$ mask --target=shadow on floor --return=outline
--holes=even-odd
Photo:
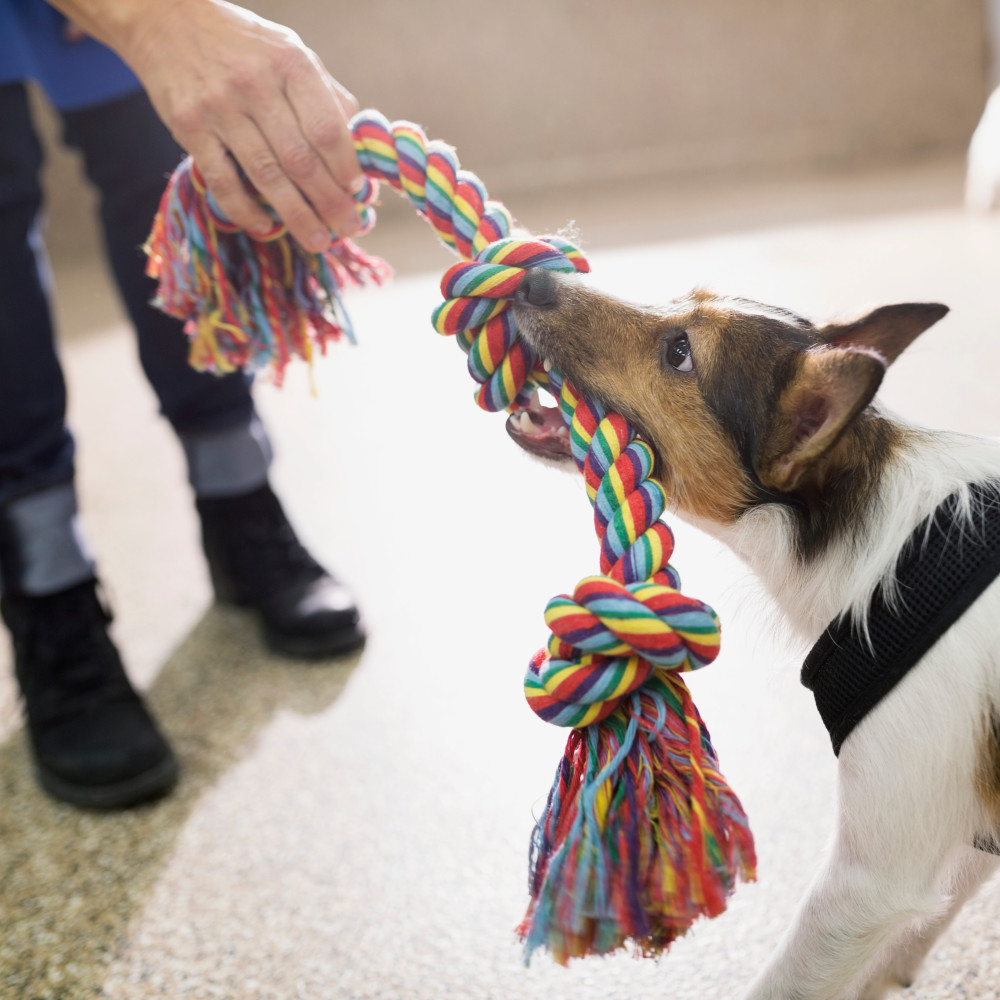
[[[242,611],[212,607],[166,663],[146,697],[177,752],[182,768],[181,781],[169,798],[122,814],[85,813],[51,801],[35,785],[25,736],[20,728],[0,749],[0,996],[61,1000],[101,996],[106,971],[200,797],[251,750],[256,738],[280,709],[306,715],[323,711],[339,696],[361,656],[305,664],[268,655],[258,643],[256,630]]]

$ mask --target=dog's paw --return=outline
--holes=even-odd
[[[864,986],[856,995],[855,1000],[884,1000],[895,991],[907,989],[913,985],[924,957],[923,951],[915,953],[916,949],[903,947],[887,958],[882,964],[878,965]]]
[[[888,1000],[892,993],[899,990],[908,988],[912,983],[889,982],[884,980],[879,983],[870,983],[859,993],[852,996],[851,1000]]]

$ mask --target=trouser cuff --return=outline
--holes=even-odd
[[[179,435],[187,459],[190,483],[198,497],[214,497],[235,496],[255,490],[267,482],[272,456],[270,441],[258,416],[254,413],[249,422],[219,431],[199,433],[183,433]]]
[[[93,577],[95,568],[93,559],[81,533],[75,489],[72,482],[64,482],[17,498],[7,503],[0,512],[0,591],[33,596],[40,596],[61,591]]]

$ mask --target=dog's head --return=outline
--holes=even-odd
[[[860,424],[887,368],[910,342],[948,312],[940,304],[905,304],[881,307],[853,322],[818,326],[787,310],[698,290],[661,308],[636,307],[590,289],[577,279],[535,268],[525,274],[513,305],[521,334],[539,355],[552,362],[580,391],[630,420],[657,455],[656,474],[681,510],[725,525],[762,500],[813,498],[844,464],[853,460],[850,429]],[[551,433],[553,421],[537,415],[509,420],[510,435],[526,450],[551,458],[570,454],[565,436]]]

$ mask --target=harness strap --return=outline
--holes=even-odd
[[[970,484],[971,520],[960,519],[958,494],[952,494],[913,532],[903,549],[897,566],[898,598],[891,609],[880,585],[869,603],[867,642],[849,614],[833,621],[809,653],[801,671],[802,684],[812,691],[836,755],[855,726],[909,671],[1000,573],[1000,481]]]

